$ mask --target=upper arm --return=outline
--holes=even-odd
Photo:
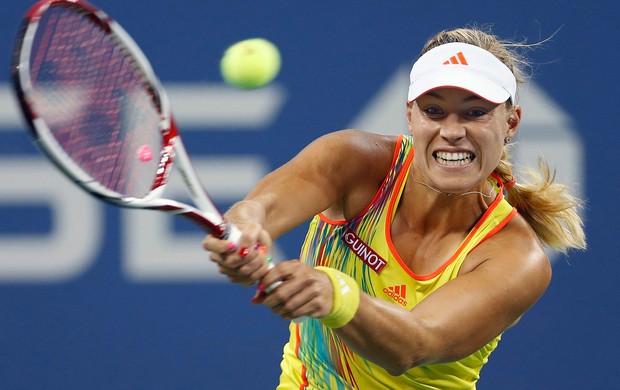
[[[355,207],[354,202],[360,203],[371,200],[388,170],[391,162],[395,141],[393,137],[380,136],[357,130],[344,130],[323,136],[310,144],[291,160],[265,177],[245,199],[260,202],[265,209],[265,217],[264,226],[274,238],[302,223],[313,216],[332,207],[339,208]]]
[[[450,361],[465,357],[479,349],[513,324],[534,304],[547,288],[551,277],[551,267],[542,247],[535,239],[522,241],[524,245],[508,245],[499,251],[491,245],[477,255],[493,254],[474,269],[456,278],[440,288],[411,311],[417,322],[425,332],[424,336],[429,356],[435,356],[442,360]]]

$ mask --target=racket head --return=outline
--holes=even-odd
[[[105,13],[84,0],[42,0],[32,6],[25,16],[17,36],[11,66],[14,89],[32,136],[39,147],[72,181],[91,194],[107,202],[124,207],[157,209],[185,216],[210,232],[219,236],[226,236],[230,229],[210,200],[202,188],[193,190],[201,198],[200,205],[209,204],[208,214],[184,204],[161,198],[173,166],[176,153],[180,151],[186,166],[189,161],[172,118],[168,98],[145,55],[125,30]],[[183,167],[192,176],[196,176],[191,168]],[[199,181],[195,179],[188,183],[188,187]]]
[[[16,93],[32,135],[42,151],[74,181],[90,193],[113,203],[129,202],[136,199],[153,197],[162,191],[172,167],[176,131],[171,125],[169,104],[150,65],[139,48],[126,32],[103,12],[83,1],[48,0],[37,3],[27,12],[17,37],[12,66],[13,81]]]

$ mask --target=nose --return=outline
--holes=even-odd
[[[464,123],[461,122],[458,115],[454,114],[448,114],[440,124],[440,136],[447,141],[451,143],[457,142],[465,137],[467,132]]]

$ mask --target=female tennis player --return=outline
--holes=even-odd
[[[304,322],[290,322],[290,339],[284,349],[279,389],[474,389],[481,371],[504,331],[515,324],[546,290],[552,273],[543,245],[564,252],[572,248],[586,248],[582,222],[577,212],[582,202],[553,180],[553,175],[545,163],[516,180],[508,153],[523,113],[517,102],[517,84],[524,80],[523,62],[515,45],[503,42],[491,33],[474,27],[441,32],[427,42],[411,71],[406,112],[410,135],[396,136],[375,135],[359,130],[344,130],[320,137],[284,166],[265,177],[245,199],[234,206],[224,215],[244,232],[240,246],[208,236],[202,244],[230,281],[245,285],[261,282],[255,300],[286,320],[307,316]],[[284,261],[269,270],[261,246],[270,247],[272,240],[312,217],[299,260]],[[274,289],[264,289],[279,281],[283,282]]]

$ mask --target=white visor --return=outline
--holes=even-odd
[[[431,90],[444,87],[464,89],[488,101],[498,104],[503,103],[510,99],[513,105],[516,101],[516,80],[511,70],[491,53],[477,46],[463,43],[449,43],[441,45],[430,50],[423,55],[414,63],[410,75],[410,84],[408,94],[408,101],[413,101]]]

